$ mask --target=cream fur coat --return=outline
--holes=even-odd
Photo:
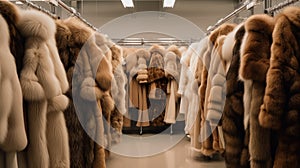
[[[28,102],[28,118],[29,132],[28,161],[28,167],[69,167],[69,160],[68,135],[63,112],[66,108],[68,104],[68,99],[64,94],[68,89],[68,83],[65,71],[59,57],[58,52],[56,47],[55,36],[56,29],[54,21],[48,16],[38,11],[28,10],[30,11],[22,11],[20,21],[18,27],[21,33],[26,38],[25,47],[24,66],[21,72],[20,79],[24,99]]]
[[[0,162],[0,166],[9,167],[17,167],[17,163],[16,152],[22,150],[26,147],[27,143],[27,138],[25,130],[23,114],[23,110],[22,103],[23,105],[22,93],[20,84],[17,73],[17,69],[15,64],[15,60],[10,50],[9,45],[10,36],[9,35],[8,25],[2,16],[0,14],[0,26],[1,24],[0,33],[1,38],[0,45],[0,98],[1,96],[0,105],[0,149],[5,152],[5,162],[4,166],[1,160]]]

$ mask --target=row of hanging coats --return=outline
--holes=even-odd
[[[123,55],[122,48],[116,45],[103,35],[94,31],[75,18],[72,17],[64,20],[54,20],[44,13],[33,10],[21,10],[12,3],[5,1],[0,1],[0,32],[1,36],[0,77],[0,167],[66,167],[89,167],[106,168],[105,159],[110,155],[108,150],[112,144],[119,142],[123,123],[123,116],[126,112],[125,101],[125,92],[126,76],[122,69]]]
[[[134,128],[135,126],[140,127],[149,127],[153,130],[153,134],[159,126],[164,126],[167,124],[174,124],[178,115],[179,105],[179,97],[177,93],[178,86],[181,66],[180,61],[181,54],[187,47],[178,47],[174,45],[168,46],[168,48],[155,44],[148,49],[144,48],[124,48],[125,67],[125,71],[128,75],[128,99],[127,97],[128,105],[128,114],[125,115],[124,120],[124,127],[129,127]]]
[[[300,79],[299,69],[300,51],[299,47],[300,31],[300,7],[287,7],[275,17],[262,14],[253,15],[244,22],[238,25],[230,24],[223,24],[211,33],[199,43],[192,44],[180,60],[186,64],[187,72],[181,71],[181,73],[192,73],[192,78],[186,80],[190,82],[180,81],[179,88],[188,86],[194,81],[195,85],[185,89],[183,95],[193,92],[197,101],[197,111],[188,110],[186,130],[191,136],[192,154],[198,156],[211,156],[215,153],[224,154],[227,167],[250,167],[254,168],[261,167],[272,167],[277,168],[294,167],[300,167],[300,136],[299,132],[300,124],[300,101],[299,97]],[[193,102],[189,101],[186,108],[194,106]],[[195,67],[194,59],[199,63]],[[193,49],[194,54],[189,53]]]

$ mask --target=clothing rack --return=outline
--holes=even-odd
[[[258,0],[256,0],[250,1],[248,0],[246,1],[238,8],[234,10],[234,11],[223,18],[222,18],[219,20],[218,21],[215,25],[211,26],[210,26],[207,28],[208,34],[224,23],[228,21],[235,16],[245,10],[248,10],[252,8],[258,4],[259,3]]]
[[[264,11],[265,14],[269,14],[273,15],[274,12],[279,10],[285,7],[293,4],[299,1],[300,0],[287,0],[274,6],[266,9]]]
[[[84,23],[88,26],[94,30],[99,32],[99,30],[85,19],[82,17],[80,13],[76,11],[73,7],[70,7],[60,0],[57,0],[57,1],[59,5],[60,6],[75,16]]]
[[[58,19],[58,16],[52,13],[46,9],[45,9],[42,7],[35,4],[29,0],[18,0],[21,2],[31,7],[32,8],[42,12],[48,15],[54,19]]]
[[[195,39],[187,40],[181,40],[173,38],[160,38],[154,39],[136,38],[126,38],[122,39],[112,39],[112,41],[121,46],[150,46],[154,44],[157,44],[163,46],[168,46],[174,44],[172,45],[183,46],[188,46],[193,42],[198,41],[200,40],[193,40]]]

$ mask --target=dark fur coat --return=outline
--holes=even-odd
[[[276,17],[276,21],[273,36],[273,41],[271,49],[270,68],[268,71],[266,80],[267,84],[264,98],[264,102],[260,109],[259,120],[260,124],[264,127],[273,129],[278,131],[279,136],[279,140],[276,152],[274,164],[273,168],[296,167],[300,167],[300,136],[299,132],[300,124],[300,110],[299,112],[300,100],[299,98],[300,94],[300,75],[299,70],[300,50],[299,46],[300,38],[300,20],[299,22],[300,10],[298,7],[289,7]]]
[[[103,97],[104,93],[99,90],[100,86],[97,87],[96,81],[92,79],[92,76],[88,77],[87,73],[100,70],[102,67],[86,69],[80,69],[81,67],[88,68],[92,65],[82,59],[93,59],[93,56],[85,56],[90,54],[86,49],[91,45],[97,48],[95,41],[91,41],[90,38],[93,34],[90,29],[74,18],[69,18],[69,19],[56,22],[57,28],[56,40],[61,59],[63,63],[67,73],[68,80],[71,86],[67,94],[71,102],[65,113],[69,135],[71,167],[85,168],[86,167],[93,167],[106,168],[105,163],[104,142],[98,144],[93,141],[104,141],[104,134],[101,107],[100,101],[92,101],[87,100],[90,95],[92,99],[97,99]],[[105,88],[107,90],[110,86],[110,81],[102,83],[101,88]],[[102,124],[102,128],[99,130],[92,126],[94,122],[97,125]],[[75,108],[74,101],[79,101],[83,103]],[[76,72],[74,72],[75,66],[75,62],[79,66]],[[89,52],[101,52],[90,48]],[[99,134],[99,136],[95,137],[95,128]],[[94,140],[89,137],[94,135]],[[99,75],[93,76],[97,79]],[[73,78],[77,82],[72,82]],[[89,108],[81,109],[88,106]],[[100,78],[99,82],[104,78]],[[96,115],[94,113],[101,112]],[[111,78],[109,75],[107,79]],[[95,98],[91,95],[97,96]],[[105,73],[100,75],[104,75]]]
[[[243,25],[241,27],[237,27],[238,29],[235,33],[234,38],[234,42],[233,46],[231,63],[226,77],[226,100],[222,118],[222,125],[224,137],[225,145],[226,146],[224,155],[227,167],[234,168],[250,167],[248,149],[247,150],[248,145],[247,138],[245,138],[245,133],[243,121],[244,115],[243,97],[244,91],[244,86],[243,82],[238,79],[238,75],[240,63],[240,49],[243,37],[245,33],[245,29]]]
[[[263,102],[263,97],[265,90],[265,86],[266,74],[269,67],[270,52],[270,48],[272,43],[272,34],[274,26],[274,20],[272,17],[265,15],[254,15],[247,20],[245,24],[245,30],[246,32],[242,43],[240,56],[241,58],[241,63],[239,71],[240,78],[244,81],[244,103],[246,122],[246,124],[249,116],[250,130],[249,150],[250,156],[250,163],[251,167],[263,167],[265,168],[272,167],[271,135],[271,131],[260,126],[258,122],[258,116],[260,107]]]

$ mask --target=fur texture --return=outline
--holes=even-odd
[[[29,167],[42,167],[46,166],[57,167],[69,167],[70,165],[68,141],[68,135],[64,117],[62,112],[68,106],[68,100],[63,94],[68,88],[68,84],[65,72],[60,61],[54,39],[55,37],[56,27],[54,22],[49,16],[37,11],[22,11],[18,27],[22,35],[26,38],[24,63],[24,67],[21,72],[21,78],[20,80],[24,97],[28,102],[29,133],[28,160]],[[57,146],[57,148],[53,148],[53,146]]]
[[[243,147],[248,147],[248,143],[245,137],[245,132],[243,123],[244,109],[243,102],[244,86],[243,82],[238,79],[238,74],[240,63],[240,49],[243,37],[245,33],[244,25],[238,26],[236,31],[229,33],[233,35],[231,35],[226,37],[230,39],[224,41],[223,49],[227,50],[226,46],[234,44],[231,52],[229,51],[223,52],[223,56],[229,58],[226,60],[232,60],[228,70],[226,77],[226,100],[223,113],[222,120],[222,127],[224,136],[225,146],[226,146],[224,155],[226,164],[227,167],[236,168],[246,168],[250,167],[249,160],[248,148]],[[234,41],[231,41],[232,36]],[[229,42],[231,44],[225,44]],[[229,54],[232,53],[232,56]],[[246,140],[246,144],[244,143]]]
[[[102,88],[107,90],[111,87],[112,73],[110,64],[101,50],[97,45],[95,34],[88,28],[75,19],[71,18],[66,20],[57,22],[57,28],[58,32],[55,39],[62,44],[57,46],[69,46],[65,48],[60,48],[61,58],[68,73],[69,82],[72,83],[72,78],[75,82],[72,86],[72,98],[76,107],[76,112],[73,103],[66,112],[68,128],[70,133],[71,167],[105,167],[104,152],[104,148],[105,144],[104,139],[104,129],[102,113],[104,108],[109,111],[108,116],[110,116],[110,112],[114,106],[114,103],[109,94],[108,91],[103,91]],[[75,62],[76,61],[77,70],[74,72]],[[96,142],[92,141],[91,136]],[[69,41],[63,41],[67,39]],[[81,71],[84,73],[79,73]]]
[[[4,1],[0,1],[0,13],[6,21],[8,25],[9,29],[10,37],[10,49],[12,54],[15,58],[16,65],[17,67],[17,71],[18,75],[19,75],[22,68],[23,64],[22,65],[24,54],[24,40],[16,26],[19,20],[19,10],[17,7],[17,6],[10,2]]]
[[[266,82],[267,81],[266,91],[264,97],[264,102],[260,109],[259,120],[260,124],[264,127],[278,130],[279,134],[279,140],[276,152],[274,164],[273,168],[294,167],[300,167],[300,140],[299,135],[300,121],[299,104],[300,106],[299,95],[299,88],[300,84],[299,81],[300,77],[299,72],[299,62],[300,54],[299,41],[300,33],[299,35],[300,23],[299,21],[300,11],[299,7],[287,7],[282,13],[277,16],[273,36],[273,43],[271,49],[270,69],[268,70]]]
[[[154,45],[149,49],[151,57],[149,65],[148,72],[149,77],[148,82],[154,82],[154,81],[162,78],[165,76],[164,69],[164,61],[163,59],[165,55],[165,51],[166,52],[163,46],[155,45]]]
[[[0,104],[0,112],[1,110],[0,119],[0,149],[6,152],[6,167],[14,167],[14,165],[17,165],[17,160],[9,160],[9,152],[16,158],[16,152],[22,150],[26,147],[27,143],[27,138],[25,130],[24,120],[23,115],[23,110],[22,103],[23,105],[22,93],[20,84],[17,73],[17,70],[14,58],[10,50],[9,46],[10,36],[8,26],[4,18],[0,14],[0,24],[1,26],[0,35],[2,39],[0,43],[1,48],[0,55],[0,61],[1,59],[0,68],[0,85],[1,87],[0,92],[0,96],[4,99],[1,99]]]
[[[127,112],[125,104],[126,104],[126,97],[125,99],[126,93],[125,86],[127,82],[127,77],[123,70],[122,64],[123,60],[123,52],[121,47],[116,45],[114,45],[110,48],[112,52],[112,66],[114,77],[112,84],[112,88],[111,93],[113,98],[115,102],[115,107],[111,115],[111,125],[115,130],[112,134],[112,141],[115,142],[119,142],[120,140],[120,135],[122,134],[123,120],[123,115]]]
[[[209,96],[210,95],[211,83],[211,79],[208,72],[210,68],[211,59],[213,58],[213,52],[215,52],[217,46],[215,46],[216,43],[219,36],[226,35],[232,31],[234,29],[235,25],[231,24],[223,24],[217,29],[212,32],[209,37],[207,50],[206,51],[203,56],[203,68],[201,78],[201,84],[199,89],[200,97],[200,103],[201,125],[201,138],[202,146],[201,151],[204,155],[209,156],[210,156],[218,150],[217,148],[214,149],[213,142],[215,139],[215,147],[218,147],[217,146],[217,139],[216,128],[215,130],[211,130],[210,126],[209,121],[206,120],[207,116],[208,95]],[[215,132],[216,136],[212,136],[213,132]]]
[[[249,98],[243,98],[249,104],[244,104],[244,109],[250,108],[249,112],[250,124],[250,138],[249,145],[250,161],[251,167],[272,167],[271,135],[271,130],[262,128],[259,124],[258,121],[259,108],[263,102],[263,97],[265,90],[265,85],[266,73],[269,67],[270,52],[270,48],[272,43],[272,34],[274,26],[274,20],[272,17],[265,15],[254,15],[247,20],[245,24],[245,28],[246,34],[243,40],[243,43],[241,47],[241,63],[239,71],[240,76],[245,83],[245,92],[244,96]],[[249,115],[246,112],[245,115]]]

